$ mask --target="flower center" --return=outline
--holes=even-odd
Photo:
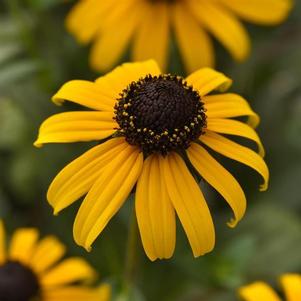
[[[146,77],[132,83],[122,92],[117,104],[115,106],[116,120],[119,125],[118,133],[126,137],[127,143],[139,146],[146,155],[156,152],[159,152],[164,155],[171,151],[185,149],[189,147],[190,143],[198,138],[206,125],[206,118],[204,105],[201,101],[200,95],[180,77],[169,75],[154,76],[148,75]]]
[[[0,301],[25,301],[38,300],[40,290],[40,286],[38,280],[36,276],[31,269],[25,266],[18,262],[13,261],[9,261],[0,266]]]

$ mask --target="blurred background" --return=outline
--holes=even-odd
[[[276,285],[278,275],[285,272],[301,272],[301,54],[301,2],[296,0],[296,5],[288,21],[277,27],[259,27],[247,25],[253,42],[253,50],[249,61],[239,65],[233,62],[227,53],[217,44],[218,69],[234,79],[234,85],[231,90],[241,94],[248,99],[252,107],[262,117],[258,131],[266,148],[266,158],[271,174],[270,188],[267,192],[259,193],[258,188],[261,180],[257,174],[246,167],[221,158],[224,164],[231,169],[245,190],[248,198],[248,209],[245,217],[235,229],[227,228],[226,222],[232,214],[224,201],[204,183],[200,183],[204,190],[216,224],[217,242],[215,250],[205,257],[194,259],[182,230],[178,229],[176,253],[171,260],[152,263],[147,259],[139,242],[135,265],[135,288],[117,300],[150,301],[156,300],[179,301],[224,301],[237,300],[236,289],[240,286],[255,280],[264,280]],[[107,280],[113,284],[116,296],[119,294],[123,275],[128,228],[133,202],[131,198],[97,240],[91,253],[87,253],[73,242],[72,233],[73,220],[80,201],[57,217],[52,216],[52,211],[46,200],[46,191],[51,180],[62,167],[89,148],[93,144],[47,145],[40,149],[35,149],[32,144],[36,137],[40,123],[51,114],[72,108],[70,104],[58,109],[51,103],[50,98],[62,84],[71,79],[83,79],[92,80],[101,74],[92,73],[88,65],[88,47],[80,47],[64,28],[64,19],[74,1],[46,0],[0,0],[0,210],[0,215],[4,220],[9,232],[20,226],[38,226],[43,234],[53,233],[68,245],[70,254],[85,256],[98,270],[102,280]],[[170,68],[172,72],[184,75],[177,49],[172,42],[171,47],[172,56]],[[124,54],[123,62],[129,55]]]

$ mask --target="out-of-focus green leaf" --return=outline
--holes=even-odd
[[[5,88],[8,84],[12,84],[12,83],[31,75],[38,70],[39,70],[40,66],[37,62],[30,60],[24,59],[26,60],[22,60],[15,62],[11,63],[0,69],[0,89],[1,89]]]
[[[26,135],[26,131],[27,127],[26,119],[23,113],[13,101],[9,99],[4,98],[0,98],[0,148],[7,150],[13,150],[17,148],[24,139]]]

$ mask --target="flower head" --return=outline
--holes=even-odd
[[[256,24],[267,25],[274,25],[283,21],[287,16],[292,6],[292,0],[217,0],[213,1],[203,0],[129,0],[125,1],[111,0],[104,1],[92,0],[79,0],[72,10],[67,18],[67,27],[80,43],[89,43],[93,41],[91,56],[91,66],[100,71],[107,71],[118,61],[132,40],[131,56],[134,61],[139,61],[147,59],[156,59],[162,69],[166,69],[168,59],[169,37],[173,31],[175,37],[187,71],[192,72],[201,67],[214,66],[214,51],[210,35],[214,36],[230,53],[238,61],[242,61],[248,56],[250,48],[249,36],[240,19]]]
[[[39,231],[34,228],[22,228],[17,230],[13,235],[8,250],[5,245],[5,233],[2,221],[0,221],[0,300],[5,301],[67,301],[71,300],[94,301],[109,301],[110,289],[108,285],[102,285],[97,288],[92,288],[87,282],[95,281],[96,272],[87,262],[80,258],[76,257],[63,260],[59,262],[64,255],[65,251],[65,246],[52,236],[48,236],[38,241]]]
[[[239,294],[242,299],[246,301],[281,301],[281,298],[277,294],[270,286],[263,282],[257,282],[240,288]],[[301,276],[298,274],[285,274],[279,278],[282,286],[284,290],[285,298],[286,301],[297,301],[301,300]]]
[[[57,213],[85,195],[74,224],[74,236],[77,243],[88,249],[135,188],[135,203],[137,219],[144,248],[150,260],[171,257],[175,248],[176,226],[176,213],[180,219],[193,251],[194,256],[199,256],[213,250],[215,238],[213,222],[207,204],[195,178],[199,175],[223,196],[234,212],[234,217],[228,224],[233,227],[244,215],[246,204],[244,192],[233,176],[208,152],[208,148],[227,157],[247,165],[257,171],[264,179],[261,190],[267,189],[268,169],[263,159],[264,151],[259,138],[254,129],[259,121],[257,114],[253,112],[247,102],[239,95],[230,93],[213,95],[209,94],[215,90],[225,91],[231,84],[231,80],[224,75],[209,68],[201,69],[186,78],[163,74],[156,63],[151,60],[146,62],[125,64],[93,82],[76,80],[68,82],[54,95],[53,100],[57,105],[67,100],[84,106],[92,110],[61,113],[48,118],[41,126],[35,145],[40,147],[45,143],[57,143],[95,140],[100,143],[66,166],[55,178],[49,188],[47,196],[49,202]],[[253,141],[258,145],[258,153],[227,138],[221,134],[240,136]],[[232,118],[248,116],[248,125]]]

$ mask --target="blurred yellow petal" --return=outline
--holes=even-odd
[[[135,0],[131,0],[123,1],[113,0],[116,2],[112,4],[114,5],[103,4],[105,3],[98,4],[98,7],[101,7],[102,10],[107,7],[110,6],[110,11],[108,8],[100,23],[98,20],[98,23],[102,33],[106,31],[109,31],[114,25],[127,16],[131,14],[132,11],[135,11],[135,14],[139,15],[137,8],[142,6],[137,5],[137,1]],[[96,7],[95,10],[97,10]]]
[[[68,15],[66,19],[66,26],[69,31],[75,36],[80,43],[88,43],[97,33],[101,29],[102,23],[98,21],[101,20],[109,13],[118,0],[109,0],[103,1],[99,6],[99,0],[86,0],[84,1],[78,1],[74,6]],[[94,8],[97,7],[97,9]]]
[[[118,125],[113,119],[113,113],[108,112],[73,111],[75,112],[68,112],[56,114],[45,120],[40,127],[38,139],[34,143],[35,146],[40,147],[46,143],[65,143],[101,140],[110,136],[115,132]]]
[[[98,300],[99,301],[109,301],[111,298],[112,290],[110,285],[105,283],[103,284],[102,284],[97,288]]]
[[[283,287],[286,298],[286,301],[300,301],[301,299],[301,275],[297,274],[283,274],[285,275],[281,276],[280,280]]]
[[[206,112],[208,119],[219,118],[226,118],[244,116],[248,116],[248,124],[255,129],[258,125],[260,120],[258,115],[253,111],[246,100],[239,95],[231,93],[225,94],[213,95],[202,97],[205,104]]]
[[[134,61],[139,61],[147,59],[155,59],[163,70],[165,70],[167,66],[167,58],[169,42],[169,18],[168,5],[165,3],[156,2],[158,3],[152,3],[145,7],[146,12],[140,24],[134,37],[133,44],[133,51],[132,56]]]
[[[239,289],[239,296],[245,301],[281,301],[281,300],[273,290],[271,287],[262,282],[255,282],[255,283],[243,287]]]
[[[162,168],[160,165],[161,155],[151,155],[143,162],[143,169],[137,183],[135,205],[138,224],[143,245],[145,251],[150,260],[169,258],[173,255],[176,239],[176,232],[175,213],[170,200],[168,196]]]
[[[246,165],[257,171],[264,179],[264,183],[260,186],[260,190],[262,191],[266,190],[268,186],[269,176],[269,171],[267,166],[263,159],[257,153],[246,147],[232,141],[216,133],[207,130],[205,134],[200,137],[201,142],[202,142],[217,152],[223,155]]]
[[[185,66],[187,71],[191,73],[195,71],[201,67],[209,67],[214,65],[214,51],[213,46],[211,40],[206,32],[202,28],[198,23],[195,18],[192,17],[188,11],[187,13],[187,7],[180,2],[176,2],[172,9],[172,19],[175,32],[176,38],[182,57]]]
[[[68,258],[63,261],[44,274],[41,280],[41,284],[46,287],[52,287],[75,283],[83,281],[90,281],[95,279],[96,273],[92,267],[84,260],[80,258]]]
[[[191,6],[192,11],[202,25],[209,31],[224,45],[235,59],[239,61],[246,59],[249,54],[250,50],[250,43],[248,33],[240,22],[231,11],[227,10],[217,3],[213,1],[207,1],[191,0],[188,2]]]
[[[196,257],[203,255],[209,252],[213,249],[215,242],[215,234],[213,222],[208,207],[201,191],[182,158],[177,153],[171,153],[163,159],[161,161],[164,173],[165,181],[169,196],[175,209],[187,236],[194,255]]]
[[[67,287],[63,287],[52,289],[46,289],[44,293],[43,294],[43,301],[97,301],[109,301],[110,293],[104,294],[106,293],[98,292],[100,291],[96,288],[91,288],[75,286],[65,286]]]
[[[264,148],[258,135],[254,129],[244,123],[241,122],[236,120],[226,119],[218,119],[208,118],[207,121],[207,129],[214,132],[225,134],[240,136],[254,141],[257,145],[260,156],[264,157],[265,153]]]
[[[10,243],[9,254],[9,260],[16,261],[18,261],[22,263],[27,263],[31,260],[39,234],[38,230],[33,228],[21,228],[17,230],[16,230],[13,235]]]
[[[120,208],[129,195],[139,176],[143,165],[143,155],[138,148],[129,145],[128,148],[124,150],[114,158],[112,159],[111,164],[107,165],[98,179],[94,184],[84,200],[77,214],[74,226],[74,238],[79,245],[84,246],[88,251],[91,247],[91,245],[110,220]]]
[[[56,214],[77,200],[82,196],[87,193],[94,183],[99,177],[106,165],[110,164],[112,159],[125,149],[127,145],[125,142],[124,138],[115,138],[94,147],[67,165],[55,178],[48,189],[47,198],[49,202],[54,209],[54,213]]]
[[[3,221],[0,218],[0,265],[4,263],[6,259],[7,254],[6,253],[6,237],[4,225]]]
[[[102,72],[107,71],[113,67],[117,62],[126,49],[142,17],[141,11],[145,10],[144,9],[144,3],[139,1],[132,9],[128,10],[126,16],[118,20],[111,25],[109,29],[98,35],[92,47],[90,58],[90,64],[94,69]],[[125,1],[123,2],[119,2],[118,5],[124,5]]]
[[[105,92],[97,85],[93,82],[81,80],[73,80],[64,84],[59,90],[52,98],[53,102],[58,105],[61,105],[64,101],[68,101],[73,102],[86,107],[96,110],[113,112],[115,103],[115,99],[109,97],[106,92]]]
[[[210,68],[203,68],[196,71],[190,75],[186,78],[187,83],[200,93],[201,97],[215,90],[217,90],[223,92],[227,90],[232,84],[232,80],[224,75],[224,74],[216,71]]]
[[[129,63],[125,63],[117,67],[107,74],[101,77],[96,80],[96,84],[103,90],[112,91],[112,97],[115,99],[119,98],[121,92],[131,83],[138,80],[143,77],[149,74],[155,76],[160,74],[161,72],[157,63],[153,60],[148,60],[143,62]]]
[[[192,144],[187,150],[187,154],[191,162],[203,179],[206,181],[222,195],[228,203],[232,209],[234,213],[235,218],[231,220],[228,224],[229,226],[234,227],[241,220],[244,215],[246,208],[246,200],[245,195],[242,189],[239,184],[233,176],[220,164],[202,147],[196,143],[192,143]]]
[[[30,264],[37,273],[39,274],[44,272],[62,258],[66,251],[65,247],[56,237],[52,236],[48,236],[39,241],[39,242],[35,248],[30,260]]]
[[[285,18],[286,19],[293,5],[293,1],[291,0],[237,0],[220,0],[226,7],[230,9],[236,14],[240,17],[248,21],[256,24],[271,25],[275,25],[282,22]]]

